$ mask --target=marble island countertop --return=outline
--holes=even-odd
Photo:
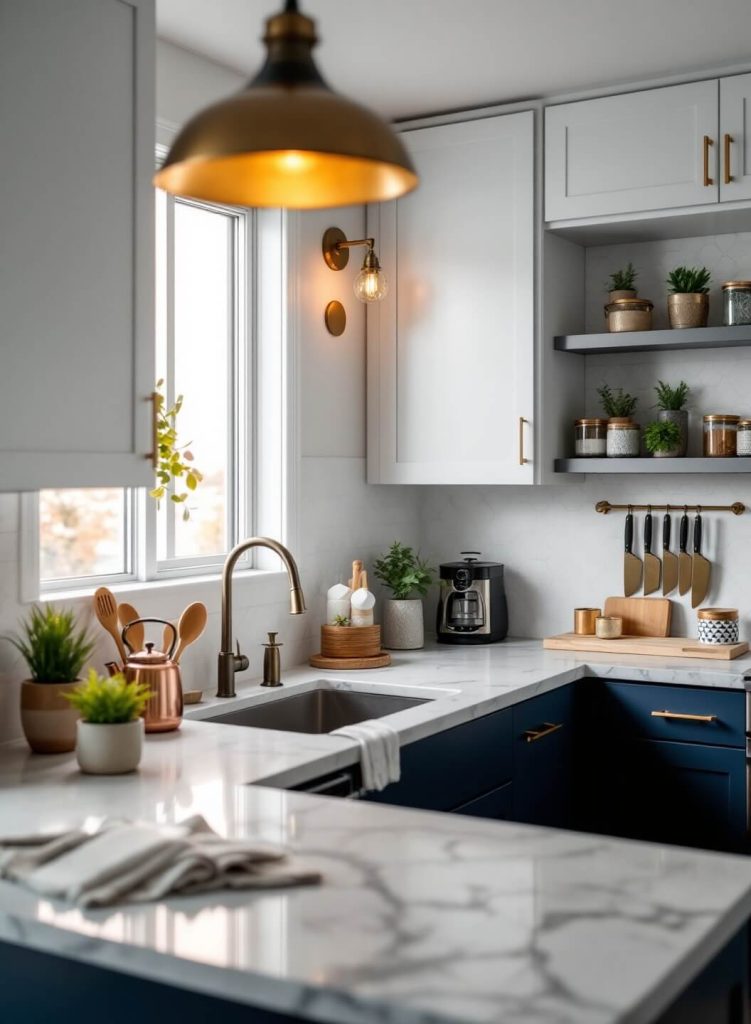
[[[143,906],[88,912],[47,901],[8,883],[0,884],[0,939],[316,1021],[480,1022],[517,1021],[563,1024],[610,1024],[653,1020],[751,914],[751,859],[294,793],[247,783],[297,784],[357,761],[356,746],[343,738],[280,733],[188,719],[179,732],[149,738],[140,772],[130,776],[103,778],[80,775],[71,756],[33,757],[19,741],[0,746],[0,820],[4,834],[55,829],[108,813],[169,823],[199,812],[223,834],[255,836],[284,844],[321,869],[325,879],[321,887],[256,894],[219,893]],[[286,696],[325,676],[338,685],[430,694],[436,698],[388,719],[408,742],[588,675],[742,689],[751,658],[725,663],[645,659],[573,658],[565,652],[543,652],[539,643],[526,640],[487,648],[431,647],[423,652],[395,655],[392,668],[340,677],[304,668],[286,674]],[[280,697],[253,684],[243,687],[234,706]],[[216,702],[209,700],[190,715],[210,715]]]

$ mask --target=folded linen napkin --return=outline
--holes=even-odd
[[[225,839],[214,832],[203,818],[197,815],[171,826],[107,819],[93,832],[78,829],[52,836],[0,838],[0,878],[12,879],[49,898],[64,899],[84,907],[97,907],[123,902],[142,902],[165,898],[169,895],[194,893],[222,889],[256,889],[321,883],[320,873],[290,860],[284,850],[249,839]]]
[[[389,784],[400,780],[400,744],[398,732],[379,720],[368,720],[363,722],[334,730],[331,735],[345,736],[358,742],[361,748],[361,768],[363,787],[366,791],[383,789]]]

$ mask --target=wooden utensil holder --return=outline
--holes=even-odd
[[[321,629],[321,656],[328,658],[366,658],[378,656],[382,653],[381,640],[381,629],[380,625],[360,627],[323,625]]]

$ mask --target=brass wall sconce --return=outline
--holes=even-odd
[[[357,299],[366,303],[378,301],[384,298],[388,291],[388,282],[375,252],[373,238],[348,240],[343,232],[338,227],[330,227],[324,233],[322,241],[322,251],[325,262],[331,270],[340,271],[348,265],[350,249],[357,246],[368,247],[362,265],[353,284],[353,291]],[[343,333],[346,323],[346,313],[341,303],[334,301],[327,305],[325,313],[326,326],[330,333],[337,336]]]

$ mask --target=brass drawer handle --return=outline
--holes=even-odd
[[[522,466],[526,464],[527,460],[524,454],[524,427],[527,422],[526,418],[519,416],[519,465]]]
[[[731,171],[731,146],[733,139],[729,133],[724,133],[724,183],[729,184],[734,180]]]
[[[544,722],[541,728],[525,730],[523,735],[527,743],[531,743],[542,739],[563,728],[563,723],[557,723]]]
[[[673,720],[689,721],[705,723],[712,723],[717,721],[718,716],[714,715],[706,715],[682,713],[671,712],[666,710],[652,710],[650,716],[664,719]]]
[[[710,148],[713,144],[713,140],[708,136],[704,134],[703,141],[703,182],[704,186],[710,186],[715,183],[709,174],[709,152]]]

